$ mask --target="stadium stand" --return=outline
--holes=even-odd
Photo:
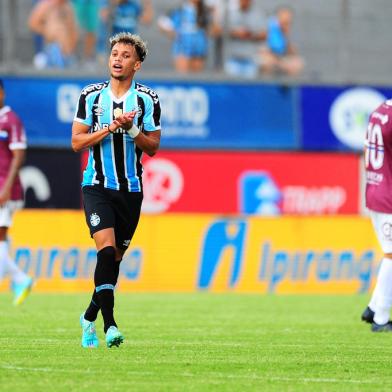
[[[298,0],[292,6],[295,11],[295,19],[293,35],[298,47],[306,62],[306,68],[300,79],[307,82],[356,83],[384,83],[389,81],[392,58],[389,45],[390,7],[389,0],[380,0],[370,2],[366,0],[333,0],[326,2],[319,0]],[[0,0],[0,72],[16,74],[36,72],[31,64],[34,51],[33,37],[27,26],[26,21],[32,5],[32,1],[24,0]],[[170,42],[160,33],[156,23],[157,19],[169,6],[178,4],[178,0],[153,0],[154,12],[154,21],[152,26],[141,26],[141,34],[149,43],[152,55],[144,66],[144,72],[156,76],[168,75],[175,76],[171,63]],[[257,0],[258,5],[269,15],[282,2],[278,0]],[[217,74],[213,67],[212,55],[205,73],[196,77],[210,78],[227,77],[221,72]]]

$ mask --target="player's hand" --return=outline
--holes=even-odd
[[[134,119],[136,114],[136,110],[131,112],[123,113],[123,114],[117,117],[116,118],[111,125],[110,130],[112,132],[119,128],[121,128],[125,130],[128,130],[132,128]]]

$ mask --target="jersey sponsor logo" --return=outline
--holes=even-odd
[[[90,222],[91,226],[96,227],[100,222],[100,218],[98,214],[94,212],[90,216]]]
[[[331,128],[334,134],[339,141],[353,149],[358,150],[362,150],[368,120],[371,113],[386,99],[384,95],[373,89],[369,88],[353,88],[345,91],[337,97],[331,106],[329,116],[329,120]]]
[[[167,159],[159,158],[155,158],[144,163],[143,178],[144,198],[142,208],[145,213],[160,213],[168,210],[172,204],[179,200],[183,192],[184,182],[183,174],[181,170],[174,162]]]
[[[86,87],[82,90],[81,95],[83,95],[85,96],[94,91],[99,91],[106,87],[108,84],[108,82],[102,82],[104,83],[100,83],[92,84]]]
[[[146,86],[140,84],[136,84],[136,90],[141,92],[145,93],[151,97],[154,103],[155,104],[159,102],[158,96],[156,92],[150,88]]]

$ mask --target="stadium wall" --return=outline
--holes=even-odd
[[[260,218],[234,215],[198,214],[166,214],[162,215],[143,215],[130,249],[122,262],[118,290],[122,292],[188,292],[205,291],[218,292],[291,294],[296,293],[355,293],[366,292],[372,284],[381,254],[377,253],[378,246],[369,219],[357,216]],[[48,210],[26,210],[18,213],[11,234],[16,262],[28,273],[36,278],[36,292],[83,292],[92,290],[96,251],[87,229],[82,211]],[[0,289],[6,289],[4,281]]]
[[[392,95],[392,89],[388,87],[352,86],[282,85],[277,83],[247,82],[208,82],[188,81],[149,80],[143,81],[157,91],[161,99],[163,132],[162,137],[162,147],[168,149],[182,149],[277,151],[324,151],[361,152],[368,115],[380,102]],[[70,148],[70,129],[78,97],[82,88],[95,80],[68,78],[42,79],[35,77],[4,77],[8,103],[18,112],[25,124],[30,147]]]

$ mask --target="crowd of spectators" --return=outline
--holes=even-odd
[[[151,0],[35,0],[29,19],[29,27],[35,36],[36,52],[33,64],[38,68],[58,68],[83,67],[93,68],[102,65],[108,49],[108,37],[123,30],[138,34],[141,23],[158,29],[171,41],[172,49],[173,68],[180,73],[197,73],[206,69],[207,59],[211,58],[215,69],[222,70],[228,74],[241,77],[256,77],[262,74],[282,74],[295,76],[301,73],[304,67],[304,62],[292,42],[292,28],[294,12],[290,7],[280,6],[273,13],[268,15],[255,0],[178,0],[178,5],[161,15],[154,15],[154,7]]]

